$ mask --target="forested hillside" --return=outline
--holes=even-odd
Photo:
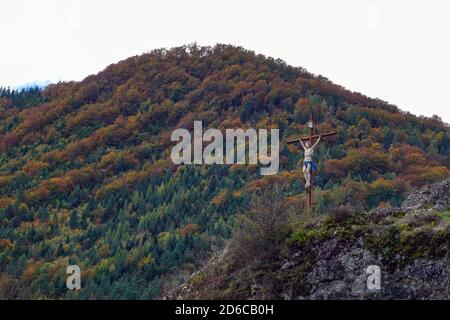
[[[273,184],[281,185],[286,196],[300,217],[304,214],[305,195],[301,170],[297,163],[303,156],[298,147],[284,143],[287,138],[306,131],[305,124],[312,110],[320,132],[336,128],[338,135],[321,143],[316,152],[319,170],[315,178],[315,215],[325,215],[330,209],[344,205],[363,211],[379,206],[399,206],[409,191],[450,177],[450,129],[438,117],[424,118],[403,112],[393,105],[349,91],[322,77],[238,47],[219,45],[212,48],[193,45],[166,50],[162,49],[127,59],[81,81],[53,84],[44,89],[18,92],[0,89],[0,298],[113,298],[146,299],[158,297],[166,286],[176,286],[208,258],[213,249],[221,248],[231,235],[236,216],[247,212],[252,195]],[[280,128],[280,173],[272,176],[261,176],[255,165],[174,165],[170,159],[172,130],[176,128],[192,129],[194,120],[203,120],[203,127],[224,128]],[[78,264],[82,271],[82,290],[73,294],[66,289],[66,267],[70,264]]]

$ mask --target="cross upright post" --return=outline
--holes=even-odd
[[[309,140],[311,145],[313,145],[314,141],[314,127],[315,127],[312,113],[310,113],[310,118],[308,123],[309,131]],[[308,210],[312,210],[313,192],[312,194],[313,190],[312,179],[311,177],[311,184],[307,190],[308,198]],[[311,174],[312,176],[312,171]]]

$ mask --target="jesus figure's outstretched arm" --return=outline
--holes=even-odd
[[[306,149],[306,147],[303,142],[301,138],[299,139],[301,146],[304,148],[302,149]]]
[[[320,141],[322,137],[322,134],[321,134],[318,139],[312,147],[313,150],[316,146],[317,146]]]

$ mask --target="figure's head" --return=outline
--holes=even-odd
[[[305,144],[306,147],[309,148],[311,147],[311,144],[308,140]]]

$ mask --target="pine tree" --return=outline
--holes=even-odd
[[[73,229],[77,228],[78,224],[78,221],[77,214],[76,210],[72,210],[70,215],[69,224],[70,228]]]

